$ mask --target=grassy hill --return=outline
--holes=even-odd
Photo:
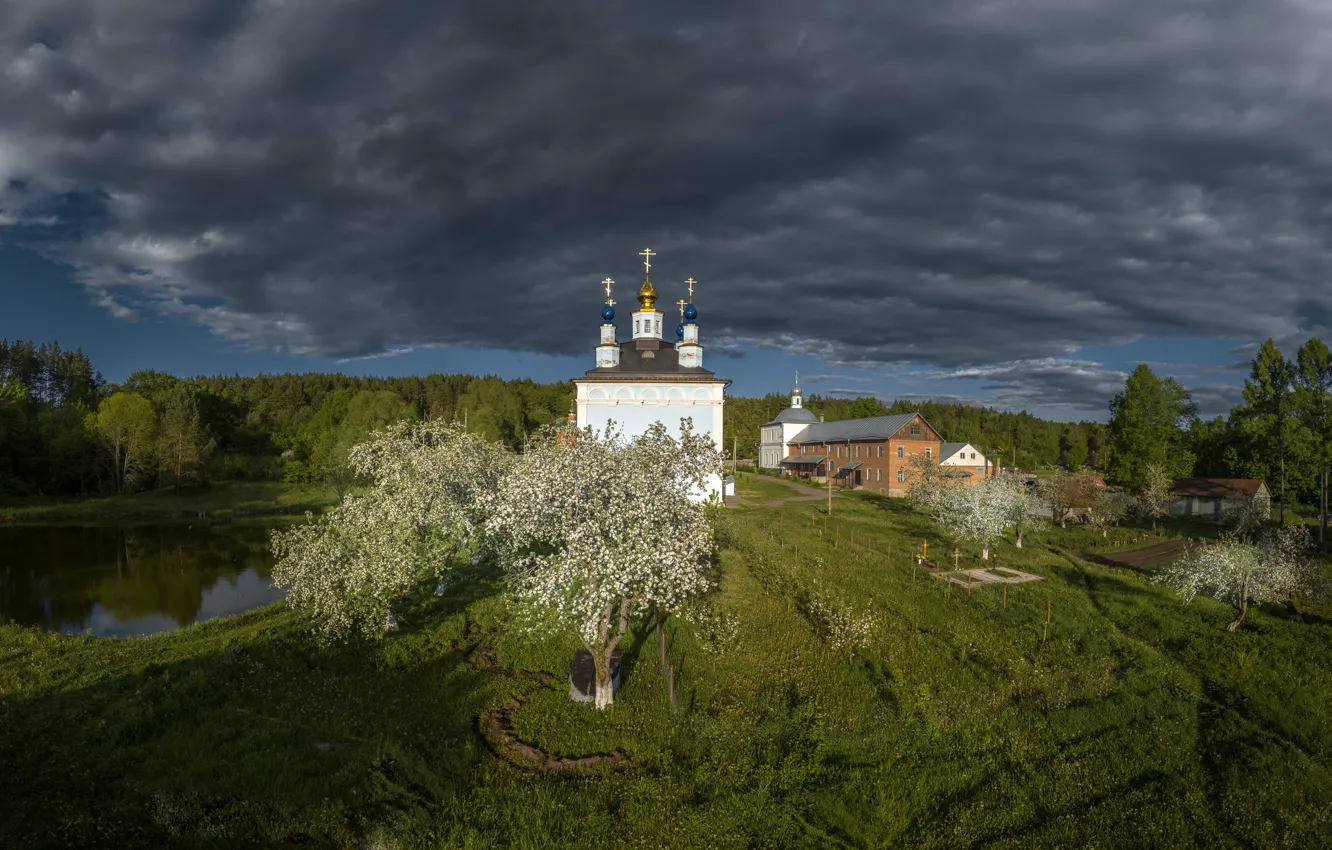
[[[666,620],[680,711],[670,712],[654,634],[642,623],[625,645],[625,683],[614,707],[603,715],[568,701],[564,676],[575,642],[522,631],[509,619],[491,573],[454,581],[443,599],[424,594],[403,617],[404,629],[377,644],[318,650],[281,606],[152,638],[114,642],[0,626],[0,792],[11,814],[0,820],[0,846],[164,846],[736,847],[989,846],[1010,847],[1317,846],[1332,826],[1332,608],[1308,606],[1305,624],[1257,610],[1236,635],[1222,632],[1229,611],[1205,599],[1185,608],[1135,571],[1081,562],[1071,552],[1128,548],[1162,541],[1171,531],[1117,530],[1109,539],[1072,527],[1029,535],[1026,549],[998,546],[999,563],[1046,579],[1022,585],[967,590],[934,579],[907,558],[924,538],[951,563],[952,544],[902,502],[853,493],[837,497],[826,535],[817,502],[724,511],[719,525],[724,581],[717,605],[742,626],[732,646],[702,642],[682,623]],[[569,777],[516,767],[477,733],[504,706],[515,736],[557,758],[619,752],[629,761]],[[554,672],[548,686],[521,672]]]

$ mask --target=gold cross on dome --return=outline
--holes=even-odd
[[[692,303],[693,293],[693,288],[696,282],[692,277],[685,280],[688,286],[689,294],[689,303]]]
[[[681,319],[683,319],[684,309],[687,302],[683,298],[677,302],[680,310]]]
[[[645,257],[645,273],[650,275],[650,258],[656,255],[650,248],[638,253]]]
[[[614,282],[612,278],[608,277],[602,282],[605,286],[606,296],[606,304],[613,305],[616,303],[611,300],[611,286]]]

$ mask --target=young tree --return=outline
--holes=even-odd
[[[1197,414],[1197,408],[1182,385],[1172,378],[1159,379],[1145,363],[1139,365],[1127,379],[1124,391],[1116,395],[1110,404],[1111,418],[1108,428],[1111,448],[1110,473],[1113,479],[1135,489],[1143,486],[1148,466],[1158,465],[1173,477],[1184,477],[1192,472],[1195,461],[1185,445],[1184,430]]]
[[[1011,472],[1002,474],[996,479],[990,479],[1011,490],[1009,523],[1014,530],[1016,548],[1023,548],[1023,532],[1032,527],[1038,520],[1036,509],[1039,503],[1037,495],[1029,490],[1021,476]]]
[[[1326,581],[1320,569],[1308,558],[1311,544],[1308,526],[1298,525],[1269,530],[1256,545],[1233,537],[1190,551],[1161,573],[1156,580],[1174,589],[1186,603],[1202,593],[1230,603],[1236,608],[1236,616],[1225,628],[1234,632],[1243,623],[1250,600],[1258,602],[1292,599],[1295,594],[1319,595],[1326,593]]]
[[[164,399],[164,408],[161,420],[158,448],[163,473],[177,488],[182,481],[199,477],[203,465],[216,444],[200,422],[198,407],[193,391],[182,382],[170,389]]]
[[[127,392],[118,392],[103,400],[94,414],[90,414],[89,423],[110,457],[116,491],[122,493],[138,472],[145,468],[145,463],[153,457],[157,423],[153,405],[143,396]]]
[[[630,614],[653,605],[669,611],[715,586],[711,528],[705,504],[690,498],[703,490],[708,476],[721,471],[721,457],[708,435],[695,435],[687,419],[678,443],[659,422],[634,440],[625,441],[615,432],[581,431],[574,440],[536,439],[502,480],[485,533],[518,598],[550,624],[575,630],[592,656],[596,672],[595,706],[601,710],[613,703],[612,656],[628,628]]]
[[[1063,526],[1074,511],[1087,509],[1090,505],[1097,488],[1097,480],[1093,472],[1075,473],[1058,470],[1054,475],[1038,480],[1036,498],[1050,508],[1052,521]]]
[[[1151,519],[1153,531],[1155,530],[1158,517],[1166,516],[1173,498],[1172,492],[1173,480],[1161,465],[1153,464],[1145,468],[1143,480],[1135,496],[1134,509],[1139,516],[1145,519]]]
[[[274,584],[287,588],[287,604],[312,615],[320,638],[330,642],[357,633],[368,636],[382,635],[392,604],[415,587],[435,581],[458,562],[460,553],[474,554],[482,549],[486,508],[497,489],[501,474],[515,459],[506,449],[477,435],[463,433],[461,426],[433,422],[424,424],[400,423],[372,435],[367,441],[352,448],[348,458],[354,472],[372,482],[364,493],[352,495],[316,521],[272,533],[272,548],[277,560],[273,570]]]
[[[1088,516],[1092,524],[1103,532],[1103,537],[1108,536],[1107,528],[1111,525],[1118,525],[1128,513],[1131,505],[1130,499],[1121,491],[1105,489],[1096,491],[1088,509]]]

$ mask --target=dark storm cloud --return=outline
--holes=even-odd
[[[1330,13],[1299,2],[1179,4],[1154,0],[770,4],[546,4],[251,0],[125,0],[115,3],[20,0],[0,5],[0,187],[0,239],[52,213],[58,199],[86,197],[99,215],[68,220],[52,249],[74,265],[94,299],[119,316],[161,312],[195,321],[230,339],[346,358],[432,345],[503,347],[551,353],[587,353],[595,332],[599,279],[615,275],[624,313],[641,278],[635,252],[649,245],[659,252],[653,275],[668,305],[694,275],[705,336],[717,353],[770,345],[848,365],[919,363],[952,370],[986,369],[996,400],[1033,398],[1101,408],[1117,372],[1012,367],[1067,357],[1082,345],[1119,343],[1150,335],[1279,338],[1328,332],[1332,178]]]

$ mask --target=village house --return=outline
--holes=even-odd
[[[948,474],[957,475],[969,485],[983,481],[989,466],[984,456],[969,443],[948,443],[918,414],[913,413],[830,422],[825,422],[804,408],[798,377],[791,393],[791,406],[761,428],[759,467],[797,477],[826,480],[828,474],[839,487],[869,489],[889,495],[904,495],[911,484],[912,459],[922,455],[939,463]]]
[[[1263,479],[1201,478],[1187,478],[1176,481],[1170,490],[1174,500],[1170,506],[1170,513],[1175,516],[1193,516],[1218,519],[1223,515],[1226,505],[1236,500],[1250,498],[1260,495],[1270,498],[1270,493]]]

